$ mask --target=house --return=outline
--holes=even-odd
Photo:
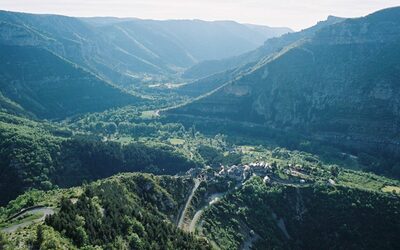
[[[270,183],[271,181],[270,177],[266,175],[263,179],[263,182],[266,183]]]

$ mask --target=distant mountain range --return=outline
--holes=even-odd
[[[266,40],[264,44],[256,49],[240,55],[219,60],[208,60],[195,65],[188,69],[184,73],[185,78],[199,79],[183,86],[176,90],[181,94],[192,96],[194,97],[199,96],[213,90],[225,81],[233,79],[237,76],[241,76],[244,72],[249,71],[261,60],[278,52],[287,46],[303,39],[308,39],[315,35],[316,32],[325,27],[346,20],[343,18],[329,16],[327,20],[320,22],[316,25],[298,32],[290,33],[274,38]]]
[[[198,63],[185,71],[184,76],[188,78],[196,79],[205,77],[216,73],[221,72],[251,63],[256,62],[269,55],[296,41],[312,37],[316,32],[325,27],[339,22],[344,20],[344,18],[329,16],[326,21],[321,21],[314,26],[311,27],[298,32],[289,33],[266,40],[264,44],[258,48],[240,55],[218,60],[209,60]]]
[[[310,137],[355,148],[368,148],[377,152],[383,151],[388,154],[399,153],[400,111],[400,70],[399,66],[400,58],[400,8],[389,8],[361,18],[341,20],[336,18],[330,18],[325,22],[307,30],[268,40],[262,47],[239,57],[241,62],[251,62],[251,64],[204,79],[196,84],[183,87],[195,94],[197,88],[202,96],[183,106],[167,111],[170,114],[223,119],[240,122],[248,122],[276,129],[297,132]],[[222,70],[237,65],[236,58],[215,62]],[[208,70],[204,66],[202,74]]]
[[[0,107],[13,113],[28,114],[42,118],[62,118],[85,112],[93,112],[140,102],[140,98],[124,92],[116,87],[134,85],[146,79],[157,79],[174,75],[202,60],[219,59],[239,54],[253,49],[262,44],[264,40],[292,31],[286,28],[273,28],[262,26],[243,24],[229,21],[207,22],[198,20],[166,21],[143,20],[131,18],[123,19],[109,17],[79,18],[55,15],[37,15],[4,11],[0,11]]]
[[[174,74],[203,60],[220,59],[240,54],[256,48],[269,38],[291,32],[289,28],[273,28],[261,26],[242,24],[230,21],[209,22],[197,20],[158,21],[152,20],[128,19],[121,19],[109,17],[83,18],[78,18],[55,15],[38,15],[0,11],[0,44],[24,46],[29,45],[44,48],[85,68],[107,79],[119,84],[135,81],[139,81],[143,74],[156,75]]]

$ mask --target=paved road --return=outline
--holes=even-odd
[[[197,224],[202,215],[204,211],[204,210],[207,206],[206,206],[204,207],[203,207],[196,212],[193,218],[190,223],[189,228],[189,232],[194,232]],[[224,193],[215,193],[208,198],[209,201],[208,206],[217,202],[226,194]]]
[[[185,216],[187,212],[187,210],[196,191],[200,184],[200,180],[196,179],[194,179],[195,184],[190,194],[182,211],[181,211],[177,226],[182,229],[183,228],[183,224]]]
[[[199,220],[201,217],[204,211],[204,208],[203,208],[199,210],[195,213],[195,214],[190,224],[189,228],[189,232],[195,232],[196,225]]]
[[[46,216],[54,214],[54,210],[51,208],[44,207],[42,208],[38,208],[27,211],[15,218],[18,218],[25,215],[29,215],[38,213],[42,213],[44,215],[40,218],[35,220],[28,221],[2,229],[3,232],[11,233],[16,231],[16,230],[20,228],[25,227],[33,223],[43,221],[46,217]]]

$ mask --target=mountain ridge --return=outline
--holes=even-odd
[[[276,55],[262,59],[245,73],[240,75],[212,94],[183,106],[165,112],[172,114],[188,114],[211,118],[215,117],[232,120],[253,122],[271,127],[292,130],[314,137],[358,148],[368,147],[372,150],[386,144],[386,153],[392,152],[396,154],[400,152],[394,136],[399,132],[398,122],[400,117],[397,111],[399,90],[396,84],[398,73],[396,63],[400,58],[396,45],[400,38],[400,32],[397,19],[392,16],[400,16],[400,7],[374,13],[363,18],[350,19],[328,26],[316,32],[312,38],[301,41],[281,51]],[[389,31],[390,36],[383,37]]]
[[[221,72],[243,66],[259,60],[267,55],[277,51],[282,48],[299,39],[309,37],[313,35],[317,31],[325,27],[336,23],[345,20],[344,18],[329,16],[325,21],[321,21],[312,27],[301,30],[301,31],[284,34],[279,37],[271,38],[265,41],[263,45],[254,50],[237,56],[224,59],[220,60],[211,60],[205,61],[195,65],[188,69],[184,72],[184,76],[188,78],[202,78],[216,73]]]
[[[266,30],[249,28],[245,25],[233,22],[179,21],[161,21],[134,19],[96,18],[77,18],[59,15],[41,15],[4,11],[0,11],[0,18],[2,33],[1,43],[13,45],[22,38],[18,33],[13,33],[13,29],[6,26],[4,22],[17,25],[27,34],[34,31],[36,36],[47,37],[51,40],[45,41],[40,40],[24,35],[27,41],[48,49],[55,53],[60,55],[119,85],[139,81],[146,75],[154,77],[177,74],[183,69],[198,61],[215,57],[219,58],[241,53],[256,47],[266,39],[289,31],[281,28]]]
[[[96,76],[77,65],[65,60],[61,57],[47,50],[34,47],[22,46],[8,46],[0,45],[0,56],[2,63],[2,67],[0,70],[0,89],[3,95],[22,106],[24,110],[28,111],[41,118],[63,118],[73,115],[96,111],[102,111],[109,108],[132,104],[144,101],[140,98],[129,94]],[[42,74],[46,71],[46,75]]]

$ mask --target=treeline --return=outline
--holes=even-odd
[[[127,135],[134,138],[143,137],[155,137],[167,135],[181,136],[188,133],[182,124],[176,123],[162,123],[156,120],[148,119],[142,117],[142,112],[132,107],[124,108],[97,113],[89,114],[70,121],[69,126],[74,129],[98,135],[101,134],[105,136],[116,135]]]
[[[54,187],[50,179],[50,175],[55,171],[55,159],[60,149],[60,145],[63,138],[54,136],[45,128],[43,124],[37,123],[26,119],[18,118],[0,113],[0,204],[4,204],[23,192],[28,188],[47,189]]]
[[[180,172],[184,172],[191,168],[198,167],[197,163],[189,160],[183,156],[174,152],[173,147],[163,146],[147,146],[141,143],[134,143],[125,145],[115,142],[103,142],[97,139],[82,137],[64,141],[61,145],[60,155],[57,159],[60,167],[53,178],[55,184],[65,187],[79,184],[84,180],[88,181],[107,177],[120,172],[136,172],[141,171],[159,174],[168,174],[172,175]]]
[[[230,166],[240,164],[243,156],[237,153],[230,153],[226,155],[224,155],[221,151],[216,149],[216,148],[204,145],[200,145],[197,149],[197,150],[201,157],[205,160],[205,164],[215,168],[220,167],[221,164],[224,165]]]

